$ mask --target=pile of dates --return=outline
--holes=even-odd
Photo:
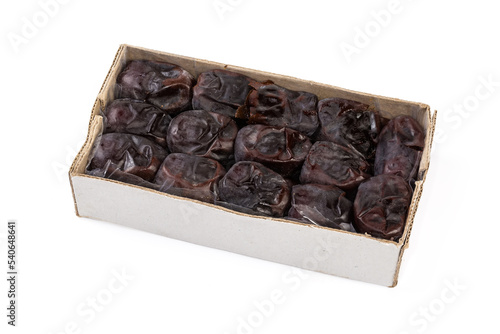
[[[174,64],[141,60],[129,61],[118,77],[115,86],[115,99],[102,110],[103,132],[97,141],[87,168],[87,174],[112,179],[163,192],[223,206],[244,213],[276,217],[353,232],[366,233],[374,237],[397,241],[402,235],[425,140],[424,131],[416,120],[408,116],[399,116],[392,119],[383,118],[372,106],[360,102],[334,97],[320,100],[312,93],[287,89],[270,81],[260,82],[241,74],[218,69],[202,73],[196,78],[184,69]]]

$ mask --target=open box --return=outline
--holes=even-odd
[[[93,107],[86,141],[73,162],[69,174],[77,216],[106,221],[197,244],[333,275],[391,287],[396,286],[403,253],[408,246],[410,234],[429,164],[432,141],[436,118],[436,112],[432,115],[428,105],[351,91],[332,86],[275,74],[125,45],[121,45]],[[128,61],[140,59],[169,62],[181,66],[196,77],[202,72],[214,69],[226,69],[246,75],[260,81],[270,80],[289,89],[309,92],[317,95],[319,99],[337,97],[359,101],[375,108],[383,117],[392,118],[399,115],[411,115],[421,124],[426,133],[426,140],[403,236],[397,242],[375,238],[365,235],[275,218],[249,215],[195,200],[184,198],[113,180],[86,175],[85,170],[95,140],[102,133],[103,119],[100,114],[108,102],[114,100],[114,86],[117,77]]]

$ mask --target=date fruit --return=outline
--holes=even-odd
[[[213,159],[180,153],[172,153],[167,156],[160,167],[154,181],[160,187],[160,191],[212,203],[217,199],[217,188],[220,178],[225,174],[225,170],[221,164]]]
[[[271,83],[252,83],[253,89],[249,94],[245,105],[238,110],[236,116],[248,120],[248,124],[261,124],[273,126],[286,127],[299,131],[308,136],[312,136],[318,127],[319,123],[318,118],[317,107],[318,99],[316,95],[307,92],[295,91],[290,90]]]
[[[361,233],[367,233],[374,237],[397,241],[401,237],[404,230],[407,213],[412,197],[412,190],[408,182],[398,175],[382,174],[371,178],[360,185],[354,203],[354,226],[357,231]]]
[[[370,177],[368,173],[370,166],[359,152],[350,148],[332,142],[324,141],[319,141],[314,143],[307,156],[301,170],[300,179],[300,183],[307,183],[333,185],[345,190],[355,189],[359,184]]]
[[[126,99],[117,99],[106,106],[104,113],[104,133],[110,133],[114,132],[135,134],[144,136],[165,147],[166,145],[166,134],[171,118],[168,114],[156,107],[140,100]]]
[[[146,138],[136,135],[120,133],[103,134],[95,150],[94,155],[87,169],[94,175],[98,175],[104,177],[109,177],[116,170],[131,174],[138,176],[147,181],[151,181],[154,177],[160,165],[167,155],[167,151],[159,145]]]
[[[256,161],[270,168],[284,176],[289,177],[301,167],[312,145],[308,137],[298,131],[282,127],[274,127],[257,124],[255,125],[249,125],[241,129],[238,133],[235,144],[235,157],[236,161]]]
[[[290,202],[290,188],[288,182],[280,175],[272,170],[257,162],[242,161],[233,165],[219,183],[219,195],[221,200],[234,205],[255,211],[255,212],[269,216],[282,217]]]
[[[318,112],[320,123],[320,131],[317,139],[323,141],[330,141],[356,149],[359,152],[368,160],[373,159],[375,155],[376,145],[375,141],[380,130],[380,119],[377,112],[370,110],[368,105],[355,101],[338,98],[330,98],[319,101],[318,106]]]
[[[388,124],[383,128],[379,136],[377,150],[375,158],[374,171],[374,175],[387,174],[391,174],[398,175],[408,181],[415,179],[417,174],[420,161],[425,141],[425,135],[422,128],[415,119],[409,116],[399,116],[390,120]]]
[[[215,159],[219,161],[227,161],[233,158],[234,152],[234,143],[238,130],[236,123],[229,117],[217,113],[200,110],[193,110],[183,112],[175,117],[171,122],[168,130],[167,139],[168,146],[171,152],[191,154],[205,157]]]
[[[118,76],[116,84],[116,93],[118,98],[129,98],[143,100],[156,106],[171,115],[190,108],[191,103],[192,89],[195,81],[193,76],[184,69],[176,65],[164,62],[160,62],[141,60],[135,60],[129,62],[123,71]]]
[[[120,170],[116,169],[112,171],[105,173],[102,170],[96,169],[91,171],[87,171],[87,174],[100,177],[104,177],[110,179],[138,186],[152,189],[159,190],[159,186],[149,181],[147,181],[140,177],[139,176],[124,172]]]
[[[344,191],[334,186],[309,184],[303,185],[296,185],[292,187],[291,198],[291,207],[288,213],[288,216],[303,222],[327,227],[349,231],[354,231],[351,221],[351,213],[352,203],[347,199]]]
[[[225,70],[212,70],[200,74],[197,83],[193,89],[193,96],[192,103],[193,109],[201,109],[225,115],[234,118],[238,108],[244,105],[247,97],[252,88],[249,84],[256,81],[246,76],[233,72]]]

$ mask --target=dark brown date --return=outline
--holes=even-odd
[[[344,190],[350,190],[355,188],[362,182],[370,177],[368,173],[370,166],[359,152],[350,148],[332,142],[322,141],[314,143],[308,154],[301,170],[300,179],[300,183],[310,183],[332,185],[336,186]]]
[[[118,181],[125,183],[132,184],[138,186],[152,189],[159,190],[159,186],[138,176],[116,169],[112,171],[107,171],[107,173],[103,173],[103,170],[96,169],[91,171],[87,171],[88,175],[103,177]]]
[[[289,90],[274,84],[268,83],[262,84],[257,83],[252,84],[254,88],[249,94],[245,105],[238,110],[236,115],[239,118],[247,119],[249,124],[261,124],[273,126],[286,127],[302,132],[308,136],[312,136],[318,127],[319,123],[317,109],[318,97],[312,93]]]
[[[182,68],[176,65],[164,62],[158,62],[142,60],[136,60],[128,63],[124,70],[119,74],[116,84],[116,93],[118,98],[129,98],[145,100],[170,114],[175,114],[189,108],[191,104],[192,90],[195,81],[193,76],[188,72]]]
[[[330,141],[356,149],[359,152],[368,160],[373,159],[375,155],[376,145],[375,141],[380,130],[380,120],[377,112],[370,110],[368,105],[355,101],[338,98],[330,98],[319,101],[318,106],[318,112],[320,123],[320,130],[317,139],[323,141]]]
[[[373,177],[360,185],[354,203],[354,226],[357,231],[361,233],[367,233],[374,237],[397,241],[401,236],[404,230],[407,213],[412,197],[412,190],[408,182],[399,176],[388,174]]]
[[[104,111],[104,127],[103,132],[108,133],[115,132],[135,134],[144,136],[165,147],[166,145],[166,134],[171,118],[168,114],[156,107],[140,100],[126,99],[118,99],[107,105]]]
[[[238,133],[235,144],[235,157],[236,161],[257,161],[286,177],[290,177],[293,174],[301,167],[312,144],[307,136],[295,130],[281,127],[274,127],[257,124],[255,125],[249,125],[241,129]]]
[[[374,175],[387,174],[391,174],[398,175],[408,181],[415,179],[417,174],[420,161],[425,141],[425,136],[424,131],[415,119],[409,116],[399,116],[391,120],[382,130],[379,136],[377,150],[375,158],[374,171]]]
[[[249,84],[256,81],[246,76],[233,72],[225,70],[212,70],[200,74],[197,83],[193,89],[193,96],[192,103],[193,109],[201,109],[225,115],[231,117],[235,117],[237,109],[245,103],[247,96],[252,88]]]
[[[234,143],[238,130],[236,123],[229,117],[217,113],[200,110],[193,110],[183,112],[175,117],[170,124],[168,131],[167,138],[168,146],[171,152],[183,153],[196,155],[214,159],[221,161],[227,161],[233,158],[234,152]]]
[[[288,213],[288,216],[303,222],[327,227],[349,231],[354,231],[351,221],[351,213],[352,203],[347,199],[344,191],[334,186],[310,184],[304,185],[296,185],[292,187],[291,198],[291,207]]]
[[[221,200],[234,205],[254,211],[261,214],[278,217],[282,217],[290,202],[290,188],[286,180],[279,174],[259,163],[255,162],[242,161],[233,165],[219,183],[219,195]]]
[[[154,182],[160,186],[160,191],[195,199],[206,202],[213,203],[217,198],[217,186],[220,179],[225,173],[225,170],[221,164],[212,159],[181,153],[173,153],[168,155],[161,165],[155,178]]]
[[[94,155],[87,169],[94,172],[91,174],[103,177],[109,177],[116,170],[135,175],[140,177],[147,181],[151,181],[154,177],[160,165],[166,156],[168,152],[157,144],[143,137],[131,134],[115,133],[103,134],[95,149]]]

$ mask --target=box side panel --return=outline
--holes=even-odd
[[[137,229],[201,245],[220,249],[258,258],[366,282],[387,286],[392,286],[398,259],[400,246],[393,243],[383,243],[377,240],[358,235],[298,223],[278,221],[233,213],[196,202],[134,187],[124,186],[118,182],[85,176],[74,175],[72,180],[80,216],[116,223]]]

